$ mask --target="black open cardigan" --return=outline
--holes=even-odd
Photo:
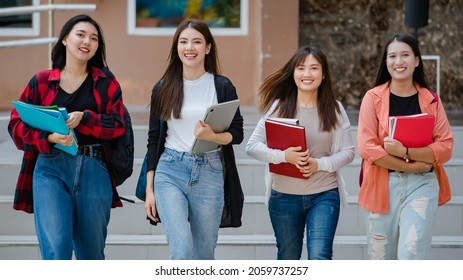
[[[229,227],[240,227],[244,200],[244,196],[241,185],[239,176],[236,165],[234,151],[232,145],[241,143],[244,137],[243,126],[243,118],[238,107],[238,109],[228,131],[232,134],[232,139],[231,143],[222,146],[222,151],[224,159],[224,205],[220,227],[222,228]],[[148,144],[148,152],[147,159],[148,161],[147,170],[156,170],[159,159],[164,150],[165,142],[167,135],[167,122],[161,120],[150,114],[150,134],[158,135],[156,144],[156,139],[152,142]],[[214,81],[217,94],[218,103],[224,102],[237,99],[236,89],[228,78],[220,75],[214,75]],[[158,82],[153,89],[152,94],[156,94],[160,84]],[[155,151],[153,154],[151,147],[155,147]]]

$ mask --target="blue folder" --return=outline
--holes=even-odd
[[[70,131],[66,124],[66,119],[69,118],[66,108],[54,105],[50,106],[43,106],[31,104],[20,101],[12,101],[13,106],[15,107],[22,121],[27,124],[35,128],[51,132],[59,133],[64,135],[68,135]],[[69,146],[64,146],[57,143],[55,147],[76,156],[78,150],[77,141],[74,133],[74,140],[73,144]]]

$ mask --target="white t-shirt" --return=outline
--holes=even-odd
[[[206,111],[209,106],[218,103],[213,74],[207,72],[202,76],[194,81],[184,79],[184,99],[179,120],[172,117],[168,122],[167,120],[168,128],[165,147],[181,152],[189,152],[195,138],[194,133],[195,124],[204,117]]]

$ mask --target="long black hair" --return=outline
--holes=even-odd
[[[94,19],[87,15],[83,14],[72,17],[66,22],[61,29],[60,34],[57,41],[53,47],[51,54],[52,63],[52,67],[62,69],[66,66],[66,48],[62,42],[66,36],[68,36],[71,31],[76,24],[80,22],[88,22],[92,24],[96,29],[98,34],[98,48],[96,51],[94,56],[88,61],[87,65],[87,69],[89,69],[93,66],[100,68],[107,66],[106,60],[105,43],[102,32],[102,30],[99,25]]]
[[[419,64],[415,69],[413,75],[413,81],[422,87],[427,88],[427,81],[418,42],[415,38],[411,36],[406,34],[398,33],[389,38],[386,42],[384,48],[383,53],[374,86],[380,85],[390,81],[391,80],[391,76],[387,68],[387,62],[386,64],[388,48],[391,43],[395,41],[404,43],[410,46],[414,54],[419,60]]]

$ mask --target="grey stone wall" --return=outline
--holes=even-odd
[[[330,67],[338,96],[346,108],[352,111],[358,110],[363,95],[372,85],[376,77],[376,72],[385,39],[392,34],[399,32],[414,34],[414,29],[404,26],[405,1],[391,0],[300,0],[299,45],[315,45],[323,49],[329,58]],[[440,94],[447,111],[454,121],[462,121],[463,95],[463,0],[430,0],[428,26],[418,29],[418,36],[422,55],[440,55]],[[431,89],[437,91],[436,84],[436,61],[425,61],[425,67]]]

